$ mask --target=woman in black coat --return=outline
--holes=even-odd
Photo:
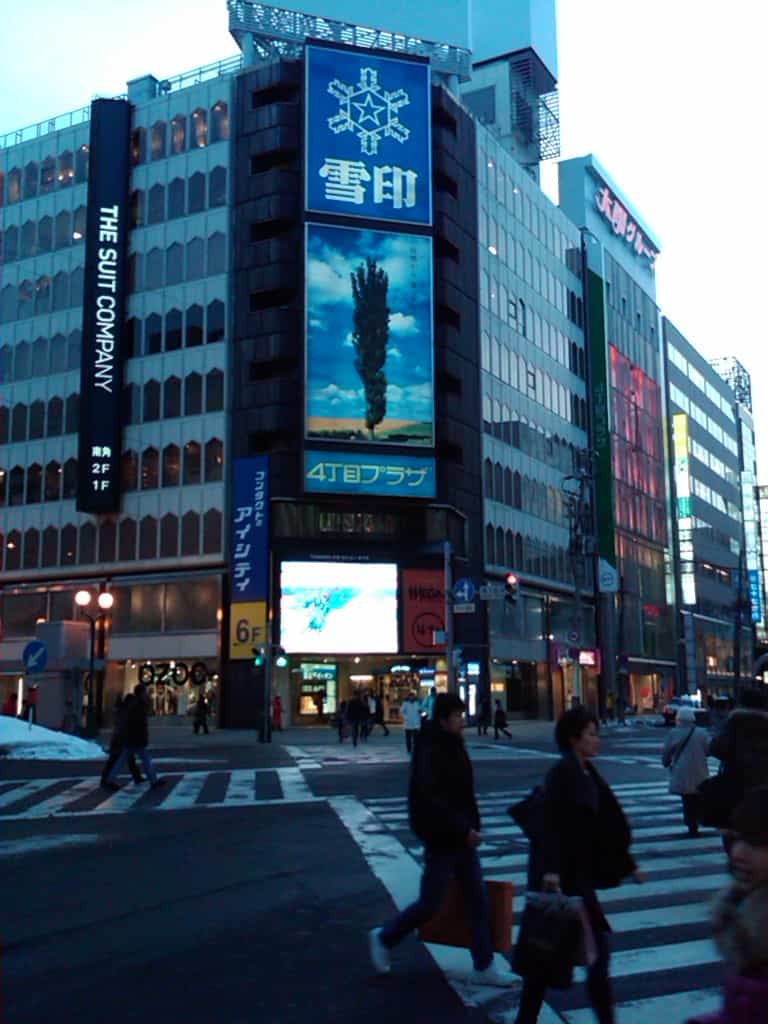
[[[600,1024],[614,1024],[613,994],[609,974],[609,926],[597,896],[597,889],[615,887],[630,875],[638,882],[644,881],[629,851],[631,840],[630,828],[619,803],[608,785],[591,763],[599,748],[599,726],[597,718],[585,708],[577,707],[564,712],[557,724],[554,737],[563,756],[549,772],[544,786],[546,811],[540,828],[532,839],[529,869],[529,889],[562,891],[565,895],[581,897],[591,923],[598,955],[588,970],[587,984],[590,1000]],[[548,979],[543,975],[530,974],[525,977],[516,1024],[536,1024],[546,992]]]

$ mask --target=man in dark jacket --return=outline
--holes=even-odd
[[[143,766],[153,789],[164,782],[158,778],[154,765],[147,751],[148,741],[148,720],[146,687],[140,683],[134,689],[134,694],[126,714],[123,729],[123,748],[116,763],[108,774],[103,787],[114,791],[120,788],[115,781],[127,759],[133,754],[141,759]]]
[[[436,697],[432,721],[418,738],[412,766],[409,796],[410,825],[425,847],[425,863],[419,899],[382,927],[373,929],[369,934],[371,958],[379,974],[390,971],[390,950],[412,932],[432,918],[442,905],[452,878],[456,877],[463,889],[472,920],[472,954],[475,971],[472,979],[479,984],[502,986],[515,984],[516,978],[509,968],[494,965],[487,895],[477,850],[481,842],[479,813],[475,796],[472,767],[463,742],[464,704],[455,694],[441,694]]]
[[[125,727],[126,721],[129,716],[130,705],[134,698],[131,693],[123,697],[118,697],[115,703],[115,721],[113,733],[110,744],[109,755],[101,774],[101,786],[105,785],[109,776],[118,760],[125,744]],[[136,762],[134,754],[130,754],[128,758],[128,765],[130,773],[137,784],[144,781]]]
[[[365,726],[368,715],[368,709],[361,696],[358,692],[355,692],[352,697],[348,702],[346,712],[348,721],[351,728],[353,744],[356,747],[360,738],[366,739]]]

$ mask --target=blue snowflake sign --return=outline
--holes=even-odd
[[[430,65],[425,61],[381,56],[344,48],[310,45],[306,46],[306,209],[310,211],[421,225],[431,225],[431,194]]]

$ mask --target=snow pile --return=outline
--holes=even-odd
[[[0,716],[0,756],[18,759],[30,759],[89,761],[103,760],[105,756],[103,749],[99,744],[74,736],[45,728],[8,716]]]

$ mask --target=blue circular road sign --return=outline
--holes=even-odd
[[[33,640],[26,645],[23,651],[22,658],[25,670],[29,673],[41,672],[44,671],[48,660],[48,650],[46,645],[41,641],[37,640]]]

